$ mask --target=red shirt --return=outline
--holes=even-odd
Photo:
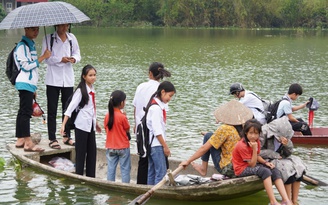
[[[242,138],[236,145],[233,151],[232,156],[232,160],[234,171],[236,176],[239,176],[248,166],[248,162],[251,160],[253,151],[252,148],[245,143],[244,138]],[[261,153],[260,152],[260,142],[261,141],[257,140],[258,146],[257,150],[257,154]]]
[[[109,113],[106,114],[104,121],[104,125],[106,132],[107,137],[106,138],[106,148],[115,149],[121,149],[128,148],[130,147],[130,143],[128,139],[127,132],[130,128],[130,126],[127,117],[119,110],[121,109],[114,108],[114,121],[113,126],[111,130],[108,130]]]

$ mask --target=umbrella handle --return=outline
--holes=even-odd
[[[49,49],[48,44],[47,38],[46,29],[44,25],[44,31],[45,35],[46,45],[47,49]]]

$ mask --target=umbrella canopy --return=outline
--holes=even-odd
[[[19,7],[10,12],[3,20],[0,24],[0,29],[13,29],[29,27],[49,26],[54,25],[70,23],[80,23],[91,19],[78,9],[72,5],[68,3],[58,1],[56,2],[42,2]]]
[[[222,105],[218,108],[215,110],[214,114],[217,121],[217,122],[221,122],[225,124],[232,125],[239,125],[244,124],[247,120],[252,119],[253,115],[252,111],[247,107],[241,103],[235,100],[232,100]]]

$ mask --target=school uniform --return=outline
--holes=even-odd
[[[148,177],[147,184],[152,185],[157,184],[165,176],[167,168],[166,158],[164,154],[164,150],[163,147],[159,141],[156,136],[161,135],[166,142],[166,117],[165,104],[157,98],[154,99],[158,105],[154,105],[150,107],[148,111],[146,124],[149,130],[149,135],[150,137],[149,142],[151,146],[150,156],[148,156]],[[152,141],[152,136],[154,137]]]
[[[66,102],[73,92],[74,82],[75,78],[72,63],[65,63],[61,62],[63,57],[75,57],[76,63],[80,62],[81,58],[79,46],[76,38],[74,34],[70,33],[66,33],[67,39],[63,42],[56,32],[52,34],[48,34],[43,40],[42,51],[43,52],[48,48],[52,52],[50,57],[44,61],[47,65],[45,81],[47,98],[48,122],[48,134],[49,140],[56,140],[56,120],[58,104],[59,96],[61,93],[62,112],[64,112],[64,107]],[[64,131],[67,135],[67,137],[70,137],[70,130],[68,129]],[[52,48],[50,44],[51,38],[53,38],[53,43]],[[64,115],[61,116],[64,118]]]
[[[140,123],[141,120],[145,113],[144,109],[147,105],[151,97],[157,90],[160,83],[159,82],[155,80],[149,79],[149,81],[142,83],[137,87],[134,98],[132,102],[135,108],[135,126],[137,127]],[[148,157],[144,157],[140,156],[139,159],[138,163],[137,180],[137,184],[147,184],[148,170]]]
[[[277,111],[277,118],[280,118],[285,115],[291,114],[293,113],[292,108],[292,101],[287,94],[283,97],[284,101],[283,99],[279,104]],[[309,125],[300,118],[297,118],[298,122],[296,122],[288,121],[291,123],[293,131],[298,131],[302,133],[304,135],[312,135]]]
[[[262,101],[257,97],[255,96],[256,94],[250,91],[245,90],[245,95],[244,97],[240,99],[240,102],[252,110],[255,119],[256,119],[262,124],[266,124],[266,119],[264,114],[263,113],[264,109]]]
[[[19,97],[20,99],[19,104],[19,108],[16,120],[16,137],[21,138],[30,136],[30,119],[32,115],[33,111],[32,107],[34,95],[37,89],[38,75],[38,71],[39,63],[37,59],[37,53],[34,41],[30,39],[25,36],[21,37],[27,44],[19,42],[14,53],[14,57],[17,67],[21,70],[16,79],[15,87],[19,92]]]
[[[97,151],[95,135],[96,125],[96,112],[91,92],[95,93],[94,88],[90,88],[89,86],[85,85],[87,88],[87,93],[89,93],[89,99],[87,104],[81,109],[76,118],[75,123],[75,139],[76,161],[76,173],[82,175],[84,170],[84,162],[86,165],[86,176],[95,177],[96,159],[96,153]],[[82,98],[81,90],[78,88],[73,95],[72,100],[64,114],[70,117],[73,111],[79,104]]]

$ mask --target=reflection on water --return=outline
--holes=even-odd
[[[74,66],[76,82],[79,81],[81,69],[85,64],[90,63],[98,70],[96,86],[98,119],[101,123],[106,113],[109,94],[116,89],[122,89],[127,95],[126,111],[131,124],[133,126],[133,112],[132,101],[137,85],[147,80],[147,68],[152,61],[161,61],[173,73],[170,79],[177,88],[177,93],[170,105],[168,116],[168,128],[169,144],[173,158],[186,159],[201,145],[200,131],[214,130],[218,126],[215,122],[213,112],[218,105],[233,98],[227,94],[230,84],[234,82],[242,82],[247,89],[255,91],[263,98],[274,100],[278,99],[287,91],[289,84],[297,82],[303,85],[304,93],[294,104],[300,104],[312,96],[320,102],[321,108],[315,112],[314,126],[325,126],[327,121],[327,93],[325,87],[328,71],[326,62],[327,40],[325,31],[318,33],[310,31],[298,36],[296,31],[213,30],[191,29],[144,29],[110,28],[106,29],[74,28],[73,31],[80,42],[82,62]],[[17,173],[8,168],[0,174],[0,197],[0,203],[9,204],[126,204],[136,196],[100,189],[66,179],[57,178],[35,170],[25,169],[21,172]],[[18,105],[18,94],[9,83],[5,75],[1,75],[1,98],[4,99],[0,105],[0,119],[3,123],[0,129],[2,137],[0,141],[0,156],[8,160],[12,157],[5,149],[5,143],[14,142],[15,119]],[[325,163],[328,155],[325,147],[296,147],[296,154],[303,159],[308,167],[308,174],[325,181],[328,177]],[[300,204],[328,204],[327,187],[313,187],[302,184],[300,195]],[[17,30],[13,32],[0,31],[0,67],[4,67],[6,55],[23,33]],[[264,191],[251,196],[225,201],[224,204],[267,204],[268,200]],[[40,82],[38,92],[38,102],[46,112],[45,87],[43,81],[46,67],[42,64],[40,71]],[[39,118],[32,118],[31,131],[42,133],[43,140],[47,140],[46,127]],[[151,199],[148,204],[187,204],[183,202]],[[105,133],[97,135],[98,146],[104,147]],[[297,111],[296,116],[307,119],[307,109]],[[37,41],[39,51],[43,33],[41,30]],[[136,152],[133,139],[131,145],[132,152]],[[204,204],[199,202],[188,202],[188,204]],[[60,125],[60,116],[56,119]],[[209,202],[208,204],[217,204],[217,202]]]

